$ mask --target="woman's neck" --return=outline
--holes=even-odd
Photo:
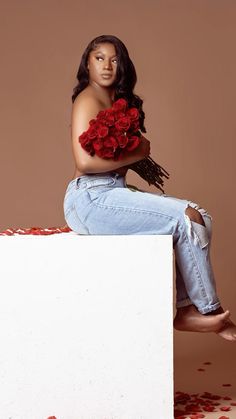
[[[115,91],[115,89],[113,88],[106,87],[100,86],[97,84],[93,82],[91,82],[88,87],[90,88],[90,90],[94,92],[99,100],[103,103],[108,106],[108,107],[112,105],[114,101]]]

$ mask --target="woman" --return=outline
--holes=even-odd
[[[228,310],[224,311],[217,296],[215,280],[210,261],[211,216],[194,202],[169,196],[139,191],[134,191],[127,187],[125,177],[130,164],[148,157],[150,153],[150,141],[143,136],[138,147],[120,160],[102,159],[96,155],[90,156],[80,145],[78,137],[87,130],[91,119],[95,118],[99,111],[110,108],[115,100],[122,97],[128,101],[129,107],[136,106],[140,112],[140,130],[146,132],[143,122],[145,115],[142,109],[143,100],[132,92],[137,80],[135,69],[125,46],[116,36],[103,35],[91,40],[83,55],[77,76],[78,82],[72,97],[72,147],[76,167],[73,177],[66,190],[64,202],[64,211],[66,222],[71,229],[80,234],[172,234],[176,263],[176,271],[177,311],[174,321],[174,327],[179,331],[214,332],[225,339],[236,342],[236,326],[230,319]]]

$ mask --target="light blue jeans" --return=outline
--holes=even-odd
[[[180,199],[164,194],[151,193],[143,191],[130,189],[127,185],[125,178],[114,171],[105,173],[91,174],[84,175],[70,181],[66,190],[63,204],[65,219],[68,225],[74,232],[84,235],[148,235],[153,234],[166,235],[172,235],[175,254],[176,276],[176,308],[194,304],[200,313],[205,314],[217,309],[221,305],[216,291],[216,285],[210,259],[210,247],[212,232],[212,217],[196,203],[185,199]],[[205,226],[191,220],[185,212],[187,206],[191,206],[199,211],[203,218]]]

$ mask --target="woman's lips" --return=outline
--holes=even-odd
[[[104,78],[108,78],[112,77],[112,74],[102,74],[101,76]]]

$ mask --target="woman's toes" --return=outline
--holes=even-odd
[[[236,342],[236,326],[229,318],[228,320],[224,322],[223,326],[217,331],[216,332],[217,334],[227,340]]]
[[[222,321],[225,321],[229,318],[230,314],[229,310],[226,310],[226,311],[220,314],[217,314],[216,317]]]

